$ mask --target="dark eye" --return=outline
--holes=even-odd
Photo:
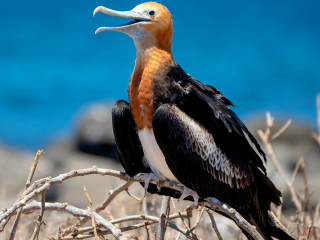
[[[152,9],[150,12],[149,10],[149,15],[153,16],[155,13],[154,9],[153,11]]]

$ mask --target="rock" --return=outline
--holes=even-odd
[[[76,132],[75,139],[77,149],[83,152],[107,157],[119,160],[118,159],[113,132],[112,125],[112,120],[111,111],[112,109],[111,104],[103,103],[95,103],[87,106],[81,110],[77,121],[78,125]]]

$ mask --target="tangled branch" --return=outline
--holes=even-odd
[[[117,239],[123,240],[126,239],[121,232],[142,227],[159,222],[161,223],[162,234],[164,234],[163,221],[167,221],[168,226],[182,233],[190,239],[194,236],[190,229],[182,229],[169,220],[175,218],[180,217],[180,215],[175,215],[171,216],[161,215],[160,218],[149,216],[132,216],[112,221],[108,221],[97,213],[106,208],[115,197],[122,191],[126,191],[133,182],[142,182],[145,180],[143,176],[138,175],[134,177],[131,177],[125,173],[118,171],[107,169],[102,169],[94,166],[90,168],[75,170],[65,173],[53,178],[49,177],[36,181],[28,187],[17,201],[11,207],[0,212],[0,231],[3,231],[6,224],[12,216],[16,215],[20,212],[24,214],[30,213],[36,210],[41,210],[37,224],[34,237],[37,237],[39,232],[43,213],[45,211],[63,211],[81,219],[75,226],[65,230],[62,234],[62,239],[69,239],[70,233],[72,236],[80,234],[78,239],[92,237],[91,232],[83,236],[83,233],[92,231],[94,228],[81,228],[85,222],[92,218],[90,210],[85,210],[77,208],[66,203],[44,203],[39,202],[27,203],[40,194],[45,194],[53,185],[60,184],[69,179],[81,176],[96,174],[104,176],[107,175],[116,177],[126,182],[114,190],[105,201],[97,206],[93,212],[93,216],[98,229],[106,229],[106,231],[98,231],[97,235],[111,234]],[[225,204],[217,200],[211,199],[199,204],[213,209],[218,209],[232,218],[240,226],[253,235],[254,239],[262,239],[258,232],[243,218],[235,210],[230,208]],[[143,220],[148,221],[143,224],[134,225],[126,228],[117,228],[114,224],[124,221],[132,221],[134,220]],[[183,192],[183,187],[173,182],[161,180],[159,184],[162,187],[171,188]],[[196,208],[196,206],[191,205],[188,210]],[[153,179],[150,183],[156,183]],[[185,217],[189,216],[186,212]],[[163,239],[163,236],[158,239]]]
[[[39,150],[36,156],[32,167],[23,193],[20,197],[11,207],[0,210],[0,233],[4,230],[9,220],[14,216],[16,216],[15,222],[11,232],[10,240],[14,240],[15,234],[22,214],[29,214],[40,210],[33,233],[30,239],[35,240],[39,239],[40,228],[43,223],[43,215],[45,211],[56,211],[65,212],[77,218],[78,222],[70,227],[60,230],[57,237],[51,237],[50,240],[84,239],[88,238],[105,239],[103,236],[111,234],[118,240],[124,240],[129,239],[122,233],[141,228],[145,228],[147,233],[147,239],[151,239],[150,226],[158,224],[158,230],[155,239],[159,240],[163,240],[168,227],[183,235],[188,239],[202,239],[196,234],[196,230],[203,215],[205,208],[213,210],[226,215],[235,222],[238,227],[246,231],[254,239],[259,240],[263,239],[255,227],[245,220],[237,211],[226,204],[214,198],[209,198],[199,202],[197,205],[193,203],[183,212],[177,212],[174,205],[173,208],[175,212],[170,215],[170,197],[164,197],[159,217],[147,215],[145,198],[140,199],[130,194],[128,190],[131,185],[135,182],[145,182],[145,177],[139,174],[132,177],[123,172],[109,169],[98,168],[94,166],[90,168],[80,169],[61,174],[53,178],[49,177],[38,180],[32,183],[32,179],[42,152]],[[259,130],[258,133],[264,144],[267,150],[268,155],[288,188],[298,213],[296,218],[297,228],[293,230],[297,235],[297,239],[310,239],[313,237],[317,240],[317,221],[319,217],[320,201],[313,215],[310,203],[310,195],[305,168],[305,163],[303,157],[298,161],[290,181],[285,175],[272,148],[271,141],[277,138],[290,124],[291,119],[276,133],[272,133],[274,120],[268,112],[267,114],[267,128],[265,131]],[[110,192],[109,196],[97,206],[93,209],[91,200],[86,190],[86,196],[89,202],[89,209],[81,209],[66,203],[51,203],[45,202],[46,192],[53,186],[64,182],[70,179],[89,175],[94,175],[111,176],[123,180],[122,184]],[[115,219],[108,220],[98,213],[107,208],[121,192],[126,192],[133,198],[141,202],[145,214],[125,216]],[[150,182],[159,186],[173,189],[182,192],[184,187],[171,181],[163,180],[156,182],[152,179]],[[304,194],[299,193],[294,186],[294,182],[299,169],[303,173],[305,188]],[[217,235],[218,239],[223,239],[218,229],[211,211],[207,210],[208,216],[210,217],[212,226]],[[313,133],[314,139],[320,143],[320,95],[318,95],[318,114],[319,134]],[[203,208],[198,211],[197,218],[191,229],[190,220],[193,210],[199,207]],[[286,230],[276,218],[274,214],[270,211],[271,218],[274,220],[276,225]],[[281,213],[281,207],[276,210],[279,219],[282,218],[289,222]],[[41,202],[31,201],[33,199],[41,194]],[[90,219],[93,225],[89,227],[83,227]],[[180,219],[183,225],[181,228],[174,221]],[[129,226],[120,227],[116,224],[125,223],[130,223]],[[136,221],[143,221],[140,223],[133,223]],[[156,205],[153,201],[152,208]],[[187,224],[185,220],[189,220]]]

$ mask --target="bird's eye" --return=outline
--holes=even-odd
[[[149,10],[149,15],[153,16],[155,13],[154,9],[153,11],[152,9],[150,12]]]

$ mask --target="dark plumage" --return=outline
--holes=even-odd
[[[156,178],[168,179],[182,184],[197,193],[200,197],[200,201],[206,198],[213,197],[228,204],[239,212],[247,221],[256,226],[261,235],[266,239],[271,240],[272,236],[283,239],[293,239],[285,232],[273,224],[272,218],[268,213],[271,203],[280,205],[281,193],[267,177],[263,161],[267,159],[256,140],[237,116],[229,107],[234,105],[215,88],[204,84],[187,74],[174,60],[172,54],[172,20],[170,12],[162,5],[152,2],[137,5],[132,11],[120,12],[101,7],[96,8],[95,13],[99,11],[115,16],[123,17],[138,20],[115,28],[105,27],[99,28],[97,32],[109,30],[125,32],[134,39],[137,50],[137,55],[135,67],[130,79],[128,88],[129,104],[123,101],[116,102],[112,111],[114,132],[120,161],[127,173],[132,176],[141,173],[153,173]],[[149,192],[178,198],[182,194],[171,189],[163,188],[159,191],[155,185],[151,184],[147,187]]]

